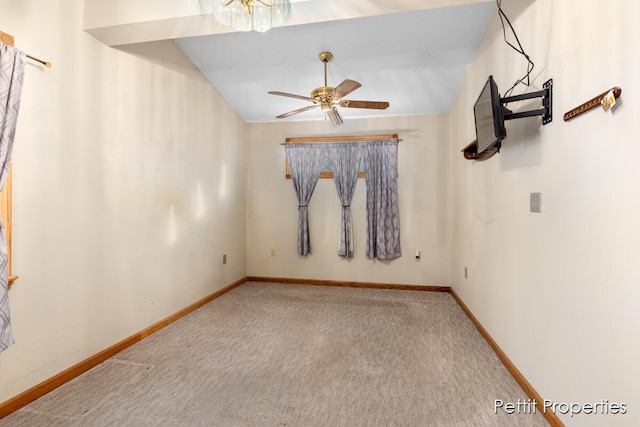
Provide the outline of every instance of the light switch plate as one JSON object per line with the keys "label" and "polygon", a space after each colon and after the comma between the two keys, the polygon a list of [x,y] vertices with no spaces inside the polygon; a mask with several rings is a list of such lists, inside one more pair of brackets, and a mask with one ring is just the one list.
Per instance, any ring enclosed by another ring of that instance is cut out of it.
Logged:
{"label": "light switch plate", "polygon": [[530,212],[541,213],[541,205],[542,201],[540,192],[536,192],[538,193],[530,193]]}

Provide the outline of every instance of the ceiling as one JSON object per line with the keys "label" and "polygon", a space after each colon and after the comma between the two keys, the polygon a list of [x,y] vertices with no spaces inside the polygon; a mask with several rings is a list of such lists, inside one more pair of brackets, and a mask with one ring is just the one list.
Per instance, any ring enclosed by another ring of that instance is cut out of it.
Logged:
{"label": "ceiling", "polygon": [[[277,121],[277,115],[310,105],[307,101],[271,95],[267,91],[281,91],[308,97],[312,89],[324,85],[323,65],[318,56],[321,51],[331,51],[335,57],[328,65],[328,86],[336,86],[346,78],[359,81],[363,85],[345,98],[358,100],[388,101],[391,105],[387,110],[339,109],[344,118],[446,113],[452,108],[469,65],[473,58],[495,5],[493,1],[446,7],[432,7],[428,9],[286,26],[273,29],[265,33],[249,32],[231,32],[175,39],[176,44],[246,122],[264,122]],[[325,112],[315,109],[281,120],[323,120]],[[306,3],[292,3],[292,16],[296,8]]]}

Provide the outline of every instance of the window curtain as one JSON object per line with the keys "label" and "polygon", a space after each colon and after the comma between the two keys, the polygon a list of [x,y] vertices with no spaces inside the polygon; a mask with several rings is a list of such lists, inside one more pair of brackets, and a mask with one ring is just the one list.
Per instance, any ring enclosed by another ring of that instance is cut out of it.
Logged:
{"label": "window curtain", "polygon": [[298,226],[297,251],[299,255],[305,256],[311,253],[311,246],[309,234],[308,217],[308,205],[320,175],[324,157],[324,148],[318,145],[302,143],[303,144],[286,144],[285,149],[289,165],[292,180],[298,203]]}
{"label": "window curtain", "polygon": [[363,154],[366,186],[367,193],[366,197],[367,219],[367,243],[366,256],[370,259],[391,260],[401,256],[399,213],[397,183],[397,173],[395,161],[397,148],[397,140],[382,140],[365,143]]}
{"label": "window curtain", "polygon": [[[16,49],[0,43],[0,190],[4,187],[7,178],[11,157],[13,143],[20,102],[20,97],[24,75],[25,61],[25,54]],[[4,229],[0,221],[0,353],[15,342],[11,328],[8,293],[8,257]]]}
{"label": "window curtain", "polygon": [[339,245],[337,254],[341,257],[353,258],[353,237],[352,218],[350,205],[358,179],[358,173],[362,157],[362,149],[354,144],[332,144],[327,146],[327,152],[329,160],[329,168],[332,173],[338,194],[342,207],[342,213]]}

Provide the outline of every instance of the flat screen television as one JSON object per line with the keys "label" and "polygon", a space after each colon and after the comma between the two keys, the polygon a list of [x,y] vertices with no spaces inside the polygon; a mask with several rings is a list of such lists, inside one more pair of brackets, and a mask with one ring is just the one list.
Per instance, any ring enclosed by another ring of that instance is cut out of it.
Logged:
{"label": "flat screen television", "polygon": [[481,153],[495,146],[499,149],[502,141],[506,136],[506,130],[504,122],[504,114],[499,95],[498,88],[492,76],[489,76],[474,106],[474,112],[476,132],[476,139],[477,153]]}

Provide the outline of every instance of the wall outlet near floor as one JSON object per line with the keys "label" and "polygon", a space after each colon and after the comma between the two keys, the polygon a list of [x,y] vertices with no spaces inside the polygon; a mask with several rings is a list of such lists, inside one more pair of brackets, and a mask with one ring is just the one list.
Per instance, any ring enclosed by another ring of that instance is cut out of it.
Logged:
{"label": "wall outlet near floor", "polygon": [[272,257],[276,257],[276,250],[275,248],[271,248],[270,252],[270,256]]}
{"label": "wall outlet near floor", "polygon": [[464,278],[467,279],[468,277],[468,270],[466,266],[464,268]]}
{"label": "wall outlet near floor", "polygon": [[223,265],[227,263],[227,255],[225,254],[223,254],[222,259],[222,263]]}

